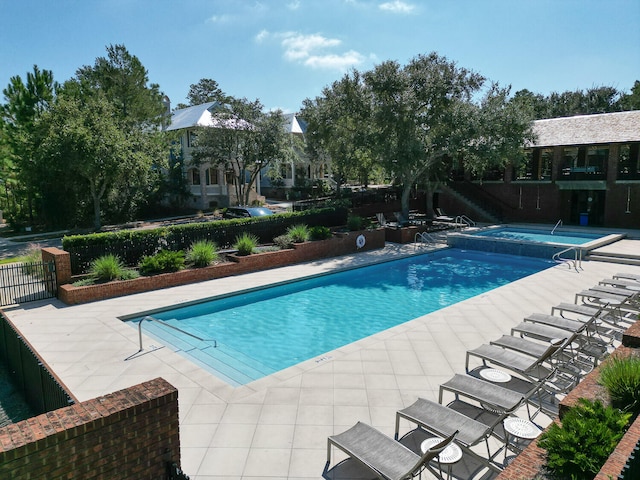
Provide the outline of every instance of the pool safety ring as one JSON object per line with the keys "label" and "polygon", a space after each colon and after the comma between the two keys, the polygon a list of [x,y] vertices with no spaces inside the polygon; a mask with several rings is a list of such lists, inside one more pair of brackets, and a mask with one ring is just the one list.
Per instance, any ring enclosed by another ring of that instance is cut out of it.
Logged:
{"label": "pool safety ring", "polygon": [[365,246],[366,240],[364,235],[360,234],[356,239],[356,245],[358,249],[359,249]]}

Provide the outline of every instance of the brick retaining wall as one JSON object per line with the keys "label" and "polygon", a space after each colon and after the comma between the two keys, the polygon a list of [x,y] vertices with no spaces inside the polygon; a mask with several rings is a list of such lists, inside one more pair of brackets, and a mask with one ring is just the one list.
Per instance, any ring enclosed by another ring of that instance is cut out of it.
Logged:
{"label": "brick retaining wall", "polygon": [[[382,248],[385,246],[385,229],[381,229],[340,233],[329,239],[322,241],[312,241],[294,245],[293,249],[274,251],[240,257],[230,256],[232,261],[202,268],[184,270],[172,273],[161,274],[129,280],[79,287],[59,281],[58,298],[66,304],[73,305],[176,286],[262,270],[323,258],[334,257],[364,251]],[[57,259],[70,254],[58,249],[46,249],[58,251],[49,253]],[[359,249],[356,244],[356,238],[361,235],[365,236],[365,245]],[[58,260],[64,264],[63,259]]]}
{"label": "brick retaining wall", "polygon": [[161,377],[108,395],[49,412],[0,429],[0,478],[46,480],[56,478],[109,479],[116,478],[125,480],[152,479],[166,478],[166,462],[171,461],[180,465],[180,449],[178,407],[178,391]]}

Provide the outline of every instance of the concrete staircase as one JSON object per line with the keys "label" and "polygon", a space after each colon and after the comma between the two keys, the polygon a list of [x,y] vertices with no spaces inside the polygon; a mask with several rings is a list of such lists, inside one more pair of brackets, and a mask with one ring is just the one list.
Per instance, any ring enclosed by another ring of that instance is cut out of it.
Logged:
{"label": "concrete staircase", "polygon": [[584,260],[624,264],[629,265],[640,266],[640,240],[633,240],[625,239],[590,251]]}
{"label": "concrete staircase", "polygon": [[443,186],[442,189],[446,195],[456,199],[459,202],[467,206],[474,214],[469,215],[474,221],[478,221],[488,223],[498,224],[502,222],[497,213],[493,211],[489,211],[489,209],[481,205],[476,201],[468,196],[456,190],[450,186]]}

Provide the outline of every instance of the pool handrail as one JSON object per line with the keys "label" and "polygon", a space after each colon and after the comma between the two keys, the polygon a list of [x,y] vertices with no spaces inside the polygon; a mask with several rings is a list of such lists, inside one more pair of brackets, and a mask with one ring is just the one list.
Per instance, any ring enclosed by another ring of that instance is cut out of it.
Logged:
{"label": "pool handrail", "polygon": [[551,233],[551,235],[554,235],[555,230],[560,226],[564,225],[561,218],[555,225],[552,230]]}
{"label": "pool handrail", "polygon": [[[582,270],[582,255],[583,249],[577,246],[572,246],[561,251],[554,253],[551,260],[561,263],[565,262],[569,263],[573,263],[574,269],[578,271],[578,267]],[[574,259],[572,260],[560,257],[561,255],[570,251],[574,251]]]}
{"label": "pool handrail", "polygon": [[464,215],[459,215],[455,217],[455,223],[456,227],[460,226],[460,228],[468,227],[477,225],[476,224],[476,223],[467,216],[463,214]]}
{"label": "pool handrail", "polygon": [[417,249],[417,244],[420,243],[427,243],[428,245],[437,243],[437,241],[432,235],[425,231],[425,232],[417,232],[414,238],[414,245]]}
{"label": "pool handrail", "polygon": [[191,337],[203,342],[208,341],[214,341],[214,348],[217,348],[217,341],[214,339],[203,339],[199,337],[167,323],[153,317],[149,315],[147,315],[140,320],[138,324],[139,342],[139,349],[138,354],[144,350],[142,343],[142,325],[145,320],[157,323],[165,327],[167,327],[180,332]]}

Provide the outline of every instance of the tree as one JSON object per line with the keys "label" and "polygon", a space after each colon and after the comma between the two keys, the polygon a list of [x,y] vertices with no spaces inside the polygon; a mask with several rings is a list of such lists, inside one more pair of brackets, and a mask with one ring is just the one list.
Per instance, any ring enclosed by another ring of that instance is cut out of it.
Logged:
{"label": "tree", "polygon": [[143,207],[157,200],[163,181],[160,172],[166,170],[170,146],[166,135],[161,131],[161,127],[166,120],[166,108],[158,85],[149,82],[147,71],[137,57],[129,53],[124,45],[112,45],[107,48],[107,57],[98,57],[93,67],[87,66],[81,67],[76,74],[77,82],[72,83],[68,88],[80,88],[83,95],[88,95],[91,91],[99,92],[113,105],[115,122],[127,138],[130,171],[119,184],[117,190],[111,191],[107,197],[108,201],[104,207],[109,217],[118,220],[132,219]]}
{"label": "tree", "polygon": [[216,166],[221,166],[234,177],[235,198],[242,204],[250,204],[250,191],[261,171],[273,162],[286,158],[291,154],[284,126],[284,117],[280,111],[264,113],[261,104],[258,100],[251,102],[245,99],[234,99],[230,101],[228,109],[223,108],[214,113],[218,126],[199,129],[196,145],[192,153],[192,162],[196,165],[207,163]]}
{"label": "tree", "polygon": [[106,98],[102,91],[93,91],[89,94],[79,96],[76,89],[67,85],[67,92],[60,95],[52,108],[40,118],[43,135],[40,151],[41,159],[48,161],[50,170],[76,180],[85,185],[90,193],[93,206],[94,227],[98,230],[101,226],[101,214],[102,202],[110,191],[120,185],[126,177],[136,170],[135,146],[128,142],[129,138],[115,119],[117,115],[115,108]]}
{"label": "tree", "polygon": [[214,101],[217,101],[221,103],[227,103],[231,98],[224,94],[215,80],[203,78],[198,83],[190,85],[190,89],[187,98],[189,106],[193,106]]}
{"label": "tree", "polygon": [[480,173],[494,166],[502,166],[520,153],[531,128],[531,118],[521,106],[523,102],[509,100],[509,90],[492,85],[480,102],[474,101],[486,80],[481,75],[460,67],[435,53],[415,57],[404,67],[396,62],[388,61],[363,74],[355,72],[323,91],[323,97],[305,103],[304,115],[310,119],[307,135],[310,146],[327,154],[339,165],[350,166],[372,158],[402,189],[401,202],[403,218],[408,218],[410,191],[418,182],[427,187],[427,210],[432,211],[432,193],[439,183],[446,181],[455,161],[461,160],[466,167]]}
{"label": "tree", "polygon": [[307,123],[306,145],[309,157],[319,163],[326,163],[330,159],[338,190],[343,182],[350,178],[357,178],[366,184],[371,170],[375,164],[367,138],[370,134],[371,101],[360,73],[355,71],[332,84],[331,88],[324,88],[321,96],[313,100],[305,99],[301,115]]}
{"label": "tree", "polygon": [[627,111],[636,110],[640,110],[640,81],[636,80],[629,94],[623,94],[620,99],[621,109]]}
{"label": "tree", "polygon": [[371,137],[374,150],[383,167],[395,177],[402,188],[401,202],[403,218],[408,218],[410,189],[419,181],[436,181],[442,165],[454,156],[472,140],[469,114],[474,112],[469,107],[471,97],[482,85],[484,79],[481,75],[459,67],[434,53],[413,58],[404,69],[396,62],[386,61],[364,75],[365,81],[372,94],[373,102],[372,124],[376,134]]}
{"label": "tree", "polygon": [[[36,135],[36,124],[39,117],[48,109],[54,98],[56,85],[54,81],[52,72],[48,70],[41,70],[34,64],[33,71],[27,73],[26,83],[18,76],[11,77],[9,85],[3,90],[5,102],[0,108],[0,126],[3,132],[2,140],[6,147],[7,161],[10,161],[15,173],[13,177],[13,192],[18,194],[18,206],[20,202],[19,192],[25,192],[27,204],[24,215],[32,222],[34,218],[34,201],[38,196],[38,186],[44,179],[38,176],[35,161],[35,154],[37,150]],[[18,217],[22,215],[19,210],[12,213]]]}

